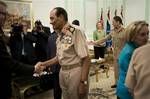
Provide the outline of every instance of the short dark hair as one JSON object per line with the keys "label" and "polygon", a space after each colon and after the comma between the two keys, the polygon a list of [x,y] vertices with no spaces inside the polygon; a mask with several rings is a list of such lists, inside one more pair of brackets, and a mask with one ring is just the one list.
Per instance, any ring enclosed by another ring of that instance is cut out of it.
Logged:
{"label": "short dark hair", "polygon": [[114,20],[119,22],[119,23],[123,25],[123,23],[121,17],[117,16],[114,16],[113,18]]}
{"label": "short dark hair", "polygon": [[39,25],[43,25],[42,24],[40,20],[36,20],[35,23],[35,24]]}
{"label": "short dark hair", "polygon": [[56,16],[59,17],[61,15],[63,15],[66,22],[68,22],[68,15],[65,9],[61,7],[56,7],[53,9],[56,9]]}
{"label": "short dark hair", "polygon": [[73,19],[72,24],[80,26],[80,24],[79,20],[74,20]]}

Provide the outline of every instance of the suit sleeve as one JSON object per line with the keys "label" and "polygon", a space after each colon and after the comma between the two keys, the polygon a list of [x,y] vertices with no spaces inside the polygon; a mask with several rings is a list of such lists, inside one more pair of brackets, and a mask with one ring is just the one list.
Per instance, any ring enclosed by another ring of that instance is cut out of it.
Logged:
{"label": "suit sleeve", "polygon": [[1,64],[0,62],[2,71],[3,69],[9,71],[10,72],[14,72],[18,74],[32,75],[34,71],[34,67],[29,65],[23,64],[19,62],[14,60],[9,54],[6,49],[5,45],[1,37],[0,40],[0,56]]}

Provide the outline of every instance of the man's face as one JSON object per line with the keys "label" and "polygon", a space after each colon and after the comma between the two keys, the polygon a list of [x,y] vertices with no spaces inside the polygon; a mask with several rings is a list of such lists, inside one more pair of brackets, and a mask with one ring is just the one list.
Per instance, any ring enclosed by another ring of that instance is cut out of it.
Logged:
{"label": "man's face", "polygon": [[60,30],[60,32],[63,27],[63,20],[62,16],[57,17],[56,14],[57,10],[55,9],[51,11],[50,14],[50,24],[52,24],[54,30]]}
{"label": "man's face", "polygon": [[112,24],[114,28],[117,28],[119,25],[119,21],[115,21],[113,18]]}
{"label": "man's face", "polygon": [[0,5],[0,27],[2,27],[4,25],[6,18],[7,13],[6,8],[7,7],[1,4]]}

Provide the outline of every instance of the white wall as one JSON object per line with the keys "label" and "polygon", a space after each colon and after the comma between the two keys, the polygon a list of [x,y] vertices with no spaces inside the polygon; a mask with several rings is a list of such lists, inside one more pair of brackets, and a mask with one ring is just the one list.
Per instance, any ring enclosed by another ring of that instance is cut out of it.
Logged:
{"label": "white wall", "polygon": [[[150,1],[148,0],[125,0],[124,4],[125,2],[125,26],[129,24],[134,21],[139,20],[144,20],[148,22],[149,24],[150,25]],[[149,25],[149,30],[150,28],[150,27]],[[150,39],[150,34],[149,37]]]}
{"label": "white wall", "polygon": [[80,25],[83,29],[84,27],[84,21],[85,23],[84,18],[85,14],[84,11],[85,13],[84,4],[84,0],[66,0],[66,6],[65,6],[67,10],[69,22],[71,23],[72,21],[76,19],[80,21]]}
{"label": "white wall", "polygon": [[92,39],[94,37],[92,35],[94,30],[95,30],[97,19],[97,4],[96,0],[86,0],[85,9],[85,31],[88,37],[88,39]]}
{"label": "white wall", "polygon": [[65,6],[65,2],[64,1],[66,0],[34,0],[32,1],[33,11],[33,17],[34,21],[39,20],[41,20],[42,24],[46,26],[48,26],[52,29],[50,30],[53,30],[50,24],[49,25],[50,20],[49,22],[49,16],[50,12],[53,8],[58,6],[63,7]]}
{"label": "white wall", "polygon": [[146,20],[145,17],[146,19],[146,15],[145,11],[146,13],[145,9],[146,5],[144,4],[146,4],[146,0],[126,0],[125,3],[125,25],[126,25],[134,21],[139,20]]}

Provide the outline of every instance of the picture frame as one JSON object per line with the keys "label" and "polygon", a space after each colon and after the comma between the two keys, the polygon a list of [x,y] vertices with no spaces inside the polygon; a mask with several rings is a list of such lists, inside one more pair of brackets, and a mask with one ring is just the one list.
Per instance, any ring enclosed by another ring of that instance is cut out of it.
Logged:
{"label": "picture frame", "polygon": [[31,30],[32,30],[33,25],[33,21],[32,6],[32,1],[30,0],[4,0],[4,1],[7,5],[8,17],[7,15],[6,21],[4,25],[4,31],[7,31],[11,29],[11,25],[14,23],[21,23],[22,21],[26,21],[30,31]]}

